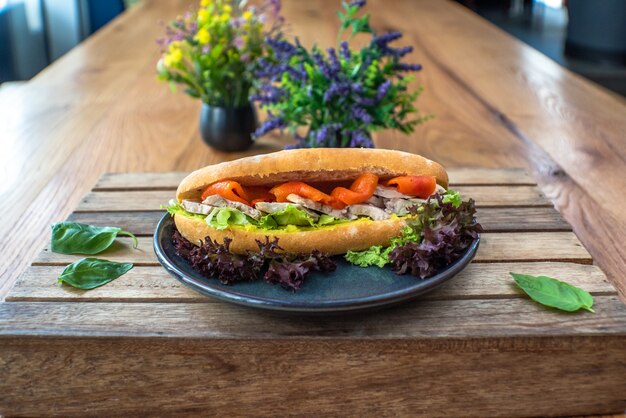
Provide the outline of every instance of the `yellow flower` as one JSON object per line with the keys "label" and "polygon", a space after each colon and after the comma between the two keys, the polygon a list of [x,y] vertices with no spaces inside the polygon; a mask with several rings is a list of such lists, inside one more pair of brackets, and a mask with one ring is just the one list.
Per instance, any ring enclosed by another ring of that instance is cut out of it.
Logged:
{"label": "yellow flower", "polygon": [[172,67],[177,64],[180,63],[183,57],[182,51],[178,48],[179,49],[170,49],[170,52],[165,54],[163,58],[163,61],[166,67]]}
{"label": "yellow flower", "polygon": [[222,22],[227,22],[229,21],[231,17],[230,13],[224,13],[219,16],[219,20]]}
{"label": "yellow flower", "polygon": [[198,12],[198,22],[202,23],[207,21],[209,18],[209,12],[205,9],[200,9]]}
{"label": "yellow flower", "polygon": [[203,7],[207,7],[211,2],[211,0],[201,0],[200,4],[202,8]]}
{"label": "yellow flower", "polygon": [[242,17],[246,20],[251,20],[253,17],[253,13],[249,11],[245,11],[242,15]]}
{"label": "yellow flower", "polygon": [[195,38],[200,44],[204,45],[208,44],[211,40],[211,36],[207,28],[203,26],[197,33],[195,37]]}
{"label": "yellow flower", "polygon": [[232,7],[229,5],[224,5],[223,7],[223,11],[225,14],[229,14],[229,16],[232,12]]}

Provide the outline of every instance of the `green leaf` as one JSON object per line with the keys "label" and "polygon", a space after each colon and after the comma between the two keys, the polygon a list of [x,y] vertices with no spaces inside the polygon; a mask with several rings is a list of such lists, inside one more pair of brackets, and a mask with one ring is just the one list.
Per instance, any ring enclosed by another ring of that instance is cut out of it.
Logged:
{"label": "green leaf", "polygon": [[181,206],[177,200],[171,199],[167,206],[161,205],[161,209],[166,209],[171,216],[177,215],[203,220],[206,218],[206,215],[192,213],[187,211]]}
{"label": "green leaf", "polygon": [[452,203],[452,205],[456,208],[457,208],[461,205],[462,201],[462,199],[460,193],[450,189],[448,189],[443,195],[442,203]]}
{"label": "green leaf", "polygon": [[545,276],[534,276],[515,273],[511,273],[516,283],[530,298],[539,303],[547,306],[570,312],[576,311],[582,308],[591,312],[595,312],[592,308],[594,302],[592,296],[584,290],[564,282]]}
{"label": "green leaf", "polygon": [[120,228],[107,226],[101,227],[73,222],[60,222],[52,225],[51,251],[58,253],[69,254],[97,254],[105,250],[110,247],[118,235],[125,235],[129,236],[133,239],[134,247],[137,248],[138,244],[137,238],[131,233]]}
{"label": "green leaf", "polygon": [[91,258],[85,258],[67,266],[58,279],[58,281],[80,289],[86,290],[95,288],[105,284],[119,277],[129,271],[133,267],[133,263],[120,263],[101,259]]}
{"label": "green leaf", "polygon": [[389,253],[393,250],[394,246],[385,247],[379,246],[373,246],[366,250],[358,252],[348,251],[345,256],[346,261],[361,267],[368,267],[374,265],[382,268],[389,263],[388,257]]}
{"label": "green leaf", "polygon": [[226,207],[221,207],[215,209],[207,216],[205,220],[208,225],[219,230],[227,229],[226,228],[231,225],[255,225],[256,221],[246,215],[238,209]]}

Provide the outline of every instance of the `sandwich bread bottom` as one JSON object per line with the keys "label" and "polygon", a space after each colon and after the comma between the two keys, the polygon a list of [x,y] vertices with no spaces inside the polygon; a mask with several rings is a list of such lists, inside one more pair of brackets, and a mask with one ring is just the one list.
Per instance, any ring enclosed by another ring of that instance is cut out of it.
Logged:
{"label": "sandwich bread bottom", "polygon": [[331,255],[343,254],[350,250],[355,251],[361,251],[375,245],[389,246],[391,238],[400,235],[405,223],[403,219],[397,218],[379,221],[364,220],[348,222],[312,230],[288,232],[287,231],[261,230],[253,231],[238,227],[221,230],[213,228],[200,219],[175,215],[174,220],[177,228],[183,237],[197,245],[207,236],[221,244],[224,238],[228,237],[232,239],[230,250],[234,253],[243,254],[247,251],[258,252],[259,248],[255,240],[264,242],[267,235],[272,241],[276,236],[279,240],[278,244],[284,251],[292,253],[309,253],[315,249]]}

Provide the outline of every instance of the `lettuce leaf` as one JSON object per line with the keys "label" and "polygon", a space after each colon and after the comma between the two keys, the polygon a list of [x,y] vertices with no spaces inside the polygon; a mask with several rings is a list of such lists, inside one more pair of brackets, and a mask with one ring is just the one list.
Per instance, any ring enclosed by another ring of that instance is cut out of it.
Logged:
{"label": "lettuce leaf", "polygon": [[169,202],[167,206],[162,205],[161,208],[166,209],[171,216],[178,215],[198,219],[205,221],[211,226],[221,230],[225,229],[230,225],[253,225],[263,229],[280,229],[290,225],[297,227],[318,227],[332,225],[348,221],[343,219],[339,219],[329,215],[322,215],[316,220],[304,211],[292,205],[288,206],[285,210],[263,216],[258,222],[237,209],[233,208],[224,207],[213,210],[208,216],[204,215],[191,213],[186,210],[174,199]]}
{"label": "lettuce leaf", "polygon": [[284,210],[263,216],[259,222],[259,226],[264,228],[271,229],[281,226],[293,225],[298,226],[314,226],[316,223],[315,219],[304,211],[292,205],[288,205]]}
{"label": "lettuce leaf", "polygon": [[381,268],[389,263],[388,256],[393,247],[384,247],[377,245],[378,246],[373,246],[366,250],[357,252],[353,251],[348,251],[345,256],[346,261],[361,267],[367,267],[375,265]]}
{"label": "lettuce leaf", "polygon": [[451,189],[449,189],[441,196],[443,196],[442,203],[451,203],[454,208],[458,208],[460,206],[462,202],[462,198],[459,192],[457,192]]}
{"label": "lettuce leaf", "polygon": [[229,225],[257,225],[256,221],[237,209],[226,207],[221,207],[213,210],[206,218],[206,223],[210,226],[220,230],[226,229]]}
{"label": "lettuce leaf", "polygon": [[177,215],[203,220],[206,218],[206,215],[198,214],[191,213],[187,211],[181,206],[177,200],[173,199],[169,201],[167,206],[161,205],[161,209],[166,209],[168,213],[172,216]]}
{"label": "lettuce leaf", "polygon": [[289,205],[284,210],[263,216],[258,223],[259,228],[274,229],[291,225],[296,226],[313,227],[317,227],[345,222],[345,220],[339,219],[329,215],[321,215],[317,221],[307,213],[293,205]]}
{"label": "lettuce leaf", "polygon": [[404,245],[408,242],[420,242],[421,238],[414,229],[409,226],[405,226],[401,235],[391,239],[391,243],[387,248],[379,245],[373,246],[366,250],[357,252],[353,251],[349,251],[345,256],[346,261],[361,267],[368,267],[374,265],[382,268],[389,263],[389,254],[398,246]]}

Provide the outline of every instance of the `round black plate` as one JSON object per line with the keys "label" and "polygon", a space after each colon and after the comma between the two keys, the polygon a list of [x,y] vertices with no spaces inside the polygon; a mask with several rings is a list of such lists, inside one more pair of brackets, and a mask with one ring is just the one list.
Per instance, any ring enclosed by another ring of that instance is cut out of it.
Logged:
{"label": "round black plate", "polygon": [[154,237],[154,250],[159,261],[170,274],[187,286],[205,295],[240,305],[274,311],[317,314],[373,310],[392,305],[412,299],[433,289],[450,279],[464,268],[473,259],[479,244],[479,237],[474,241],[462,257],[439,273],[424,280],[408,275],[398,276],[389,269],[376,267],[362,268],[348,263],[340,256],[336,257],[337,269],[331,273],[313,273],[308,277],[300,290],[294,293],[276,285],[272,285],[260,280],[253,282],[244,282],[233,285],[224,285],[216,279],[209,279],[199,274],[182,258],[176,254],[171,240],[174,223],[170,215],[166,213],[157,226]]}

